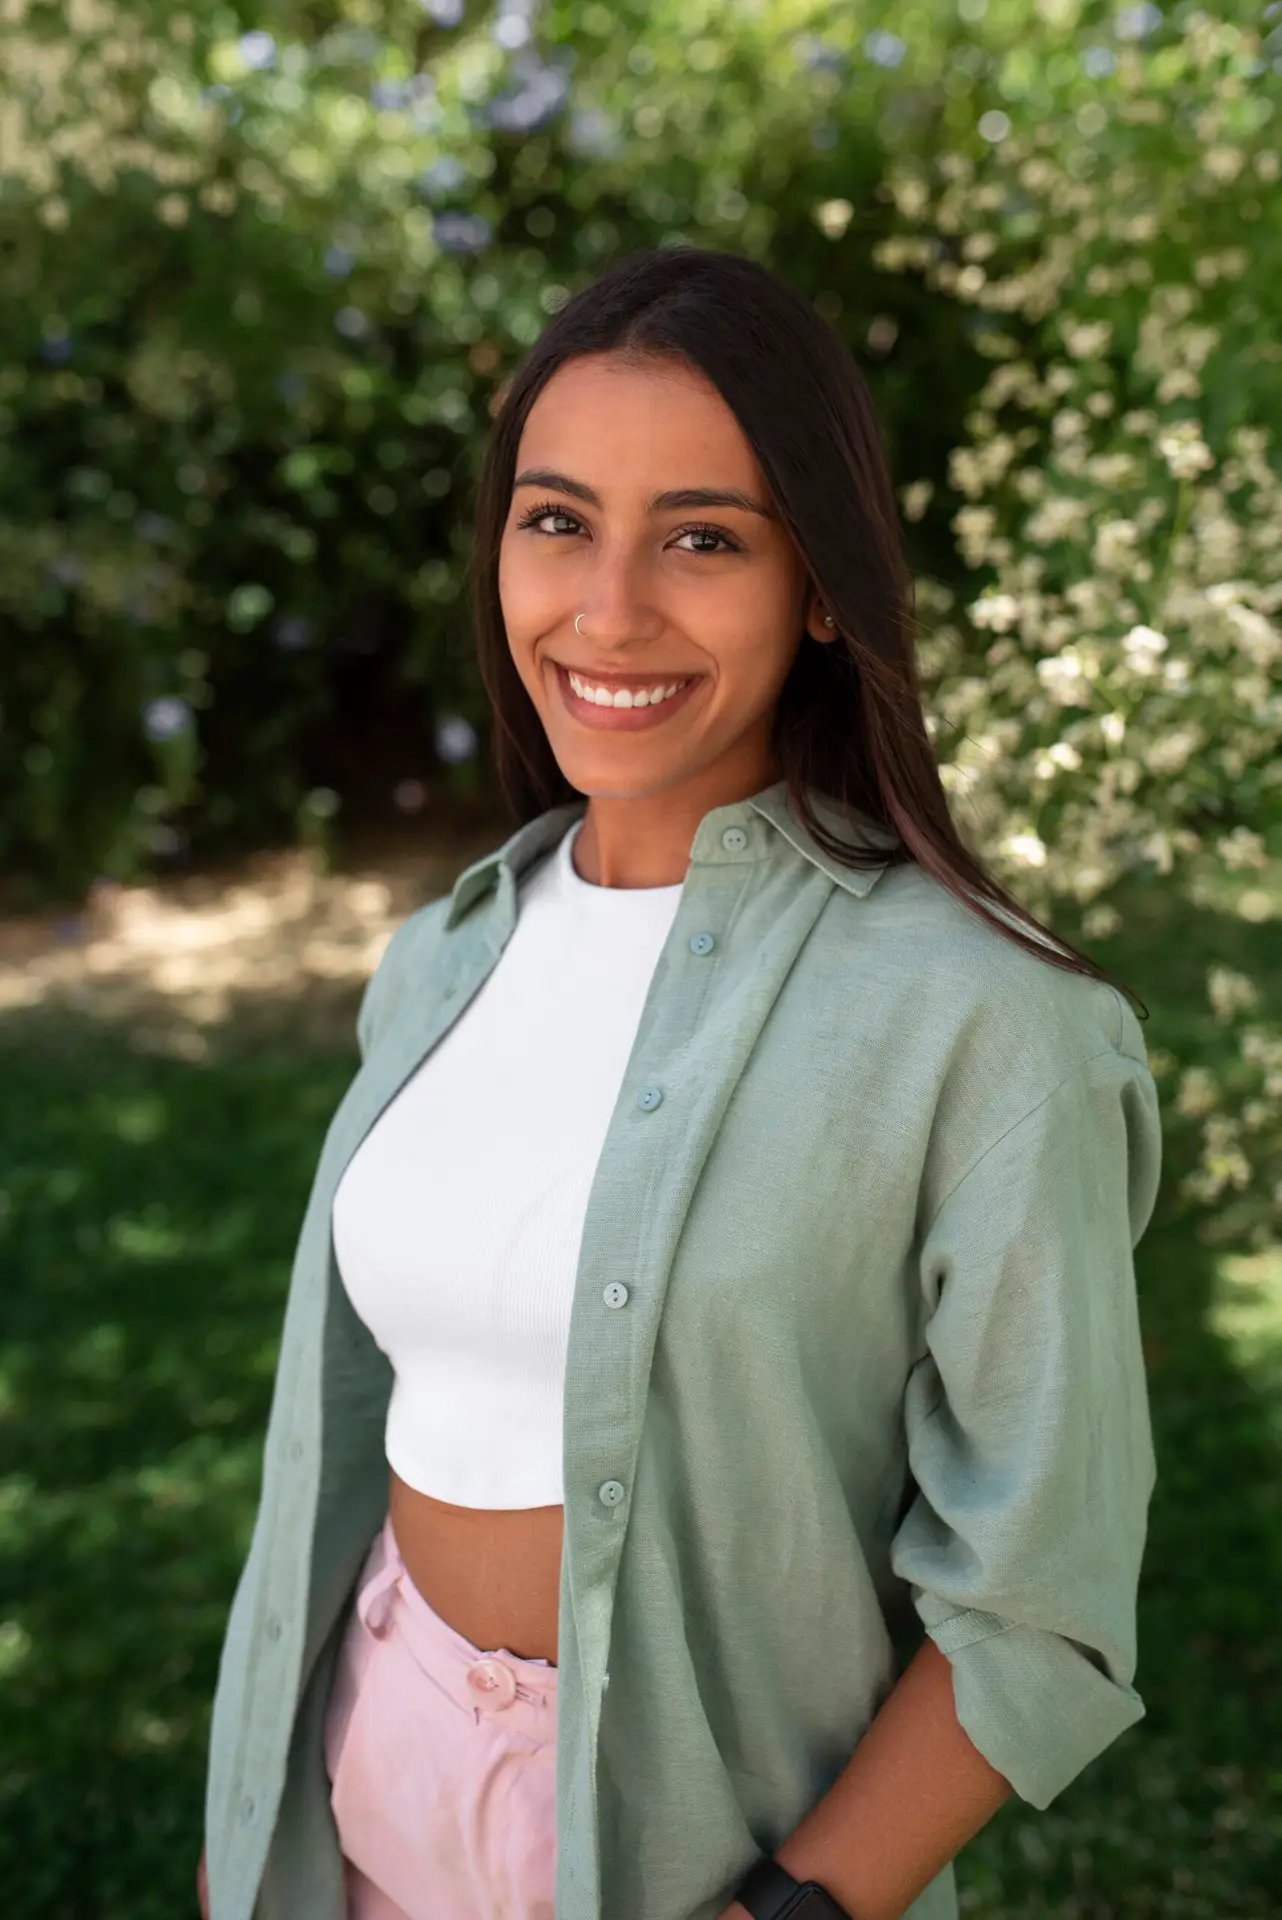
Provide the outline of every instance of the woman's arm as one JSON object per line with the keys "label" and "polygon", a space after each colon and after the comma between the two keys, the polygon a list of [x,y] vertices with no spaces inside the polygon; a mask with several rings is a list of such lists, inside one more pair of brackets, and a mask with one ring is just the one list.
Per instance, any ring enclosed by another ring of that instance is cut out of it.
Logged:
{"label": "woman's arm", "polygon": [[[772,1856],[798,1880],[816,1879],[855,1920],[897,1920],[921,1891],[1000,1807],[1013,1789],[978,1752],[956,1718],[950,1662],[927,1637],[874,1718],[841,1775]],[[736,1900],[724,1909],[718,1920],[750,1920]]]}

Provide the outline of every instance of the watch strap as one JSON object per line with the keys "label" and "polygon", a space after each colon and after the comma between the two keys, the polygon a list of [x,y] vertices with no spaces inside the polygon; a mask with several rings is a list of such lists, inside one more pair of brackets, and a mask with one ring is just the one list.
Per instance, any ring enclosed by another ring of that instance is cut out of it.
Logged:
{"label": "watch strap", "polygon": [[772,1856],[763,1856],[749,1871],[732,1896],[756,1920],[788,1920],[794,1913],[798,1919],[821,1920],[851,1920],[846,1911],[815,1881],[800,1882]]}
{"label": "watch strap", "polygon": [[733,1896],[755,1920],[781,1920],[795,1900],[801,1884],[782,1865],[770,1856],[764,1856],[753,1865]]}

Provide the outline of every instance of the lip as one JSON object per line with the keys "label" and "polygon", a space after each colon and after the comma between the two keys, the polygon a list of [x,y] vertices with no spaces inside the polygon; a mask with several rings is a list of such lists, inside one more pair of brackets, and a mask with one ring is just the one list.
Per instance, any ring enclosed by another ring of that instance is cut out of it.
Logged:
{"label": "lip", "polygon": [[666,685],[674,681],[695,677],[682,670],[652,670],[647,673],[631,673],[593,669],[572,663],[552,662],[557,667],[592,683],[617,688],[629,688],[648,687],[657,684]]}
{"label": "lip", "polygon": [[630,688],[670,683],[670,679],[687,677],[673,674],[665,683],[660,675],[597,675],[585,671],[581,676],[578,668],[568,669],[559,662],[552,662],[564,705],[573,718],[585,726],[607,731],[638,731],[662,725],[679,711],[702,684],[704,675],[689,676],[686,685],[670,698],[657,705],[638,708],[622,708],[599,705],[581,699],[570,686],[569,671],[597,684]]}

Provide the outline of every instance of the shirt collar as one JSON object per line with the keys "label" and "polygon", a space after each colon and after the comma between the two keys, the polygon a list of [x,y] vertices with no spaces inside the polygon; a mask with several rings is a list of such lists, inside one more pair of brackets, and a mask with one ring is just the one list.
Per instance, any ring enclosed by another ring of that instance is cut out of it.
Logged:
{"label": "shirt collar", "polygon": [[[776,835],[856,898],[866,896],[885,869],[885,863],[862,869],[851,868],[820,847],[791,805],[786,782],[781,780],[747,799],[710,810],[699,823],[691,850],[691,861],[728,864],[767,856]],[[586,813],[587,799],[582,797],[550,809],[517,829],[504,844],[463,869],[453,886],[444,928],[451,930],[475,902],[494,886],[505,868],[514,886],[526,869]],[[898,837],[856,809],[852,822],[837,803],[811,790],[809,802],[822,828],[853,847],[887,850],[898,846]],[[730,826],[744,829],[746,845],[726,851],[722,838]]]}

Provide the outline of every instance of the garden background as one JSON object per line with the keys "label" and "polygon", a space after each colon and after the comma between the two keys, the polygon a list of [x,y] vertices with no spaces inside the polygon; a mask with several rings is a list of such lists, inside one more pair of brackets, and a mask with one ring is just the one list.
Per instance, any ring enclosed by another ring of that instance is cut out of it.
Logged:
{"label": "garden background", "polygon": [[1282,5],[1097,5],[1078,0],[611,0],[267,0],[246,4],[5,0],[0,5],[0,1527],[0,1882],[5,1920],[173,1920],[193,1913],[208,1705],[226,1609],[252,1521],[276,1341],[294,1240],[324,1127],[355,1065],[354,999],[393,924],[503,834],[462,588],[477,456],[496,391],[550,315],[597,268],[638,246],[693,241],[758,255],[810,295],[860,359],[884,423],[917,583],[930,726],[959,828],[1014,892],[1138,991],[1167,1126],[1163,1194],[1137,1260],[1160,1473],[1141,1597],[1139,1686],[1148,1715],[1041,1815],[1012,1802],[959,1860],[964,1911],[984,1918],[1282,1914],[1282,907],[1282,164]]}

